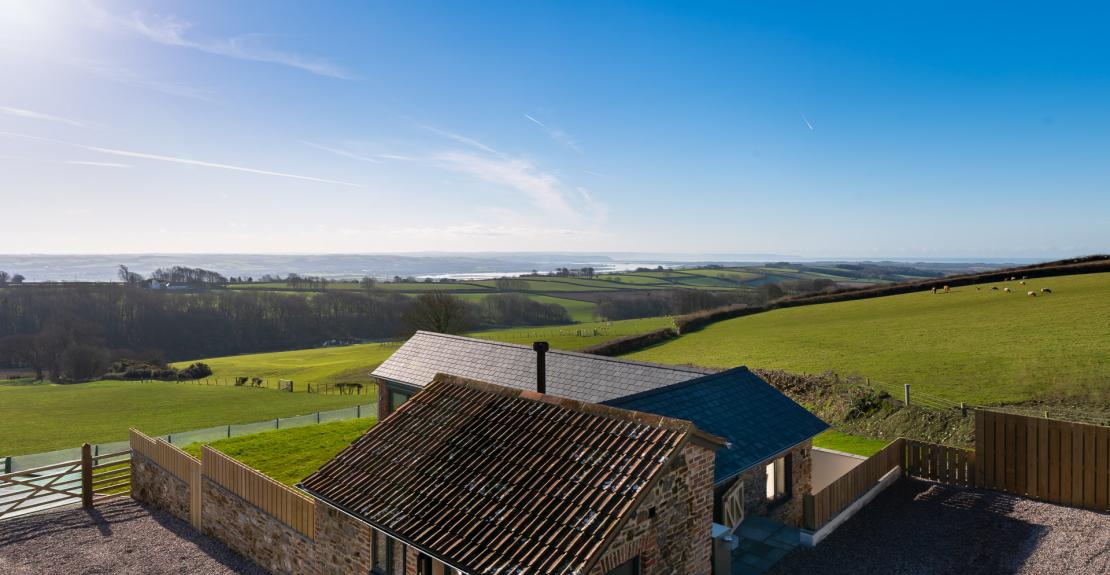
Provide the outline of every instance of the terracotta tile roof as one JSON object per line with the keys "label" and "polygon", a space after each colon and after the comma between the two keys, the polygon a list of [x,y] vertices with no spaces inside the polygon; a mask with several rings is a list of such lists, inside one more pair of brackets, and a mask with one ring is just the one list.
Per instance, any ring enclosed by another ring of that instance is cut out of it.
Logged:
{"label": "terracotta tile roof", "polygon": [[[436,374],[443,373],[515,388],[534,390],[536,383],[536,354],[531,347],[432,332],[419,331],[377,368],[371,375],[421,388],[431,382]],[[660,365],[551,349],[546,356],[547,392],[553,395],[589,402],[600,402],[678,383],[703,376],[715,371],[690,367]]]}
{"label": "terracotta tile roof", "polygon": [[678,384],[606,402],[607,405],[691,421],[701,430],[728,439],[729,445],[716,451],[715,480],[720,483],[828,429],[829,425],[744,367],[739,367],[727,371]]}
{"label": "terracotta tile roof", "polygon": [[[687,422],[445,376],[441,376],[303,482],[301,488],[458,569],[472,573],[585,573],[606,547],[608,538],[636,506],[640,495],[687,440],[701,433]],[[715,438],[714,449],[724,442]]]}

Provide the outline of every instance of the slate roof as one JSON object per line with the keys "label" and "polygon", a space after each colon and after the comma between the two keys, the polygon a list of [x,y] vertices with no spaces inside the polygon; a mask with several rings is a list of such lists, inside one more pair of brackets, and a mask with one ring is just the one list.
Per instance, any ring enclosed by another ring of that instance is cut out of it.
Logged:
{"label": "slate roof", "polygon": [[700,430],[727,439],[730,444],[716,452],[715,482],[719,483],[798,444],[828,428],[827,424],[744,367],[733,369],[671,386],[605,402],[607,405],[692,421]]}
{"label": "slate roof", "polygon": [[[419,331],[372,372],[373,376],[418,387],[426,386],[439,372],[514,388],[534,390],[536,385],[536,353],[532,347],[424,331]],[[588,354],[551,350],[546,354],[547,392],[552,395],[596,403],[686,381],[714,372],[710,370],[635,362]]]}
{"label": "slate roof", "polygon": [[[528,574],[584,574],[603,552],[625,517],[636,509],[640,496],[689,438],[706,436],[686,422],[445,376],[441,376],[300,484],[305,490],[455,568],[469,573]],[[724,444],[719,438],[711,438],[713,448]]]}

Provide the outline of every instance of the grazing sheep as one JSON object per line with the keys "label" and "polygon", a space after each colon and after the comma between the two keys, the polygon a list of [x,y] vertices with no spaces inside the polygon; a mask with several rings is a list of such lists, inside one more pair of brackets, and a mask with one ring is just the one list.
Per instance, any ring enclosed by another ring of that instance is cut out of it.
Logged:
{"label": "grazing sheep", "polygon": [[1025,285],[1027,283],[1024,280],[1019,282],[1021,285]]}
{"label": "grazing sheep", "polygon": [[1011,276],[1009,279],[1010,281],[1014,281],[1016,280],[1016,276]]}
{"label": "grazing sheep", "polygon": [[1007,293],[1011,293],[1011,289],[1007,287],[1002,290]]}
{"label": "grazing sheep", "polygon": [[1050,288],[1044,287],[1046,288],[1041,288],[1040,292],[1041,291],[1043,293],[1052,293],[1052,291]]}
{"label": "grazing sheep", "polygon": [[948,285],[944,285],[943,288],[944,289],[944,293],[950,293],[950,288]]}
{"label": "grazing sheep", "polygon": [[997,286],[992,286],[991,289],[993,291],[998,291],[1000,288]]}
{"label": "grazing sheep", "polygon": [[1034,291],[1028,291],[1027,294],[1029,296],[1036,297],[1036,292]]}

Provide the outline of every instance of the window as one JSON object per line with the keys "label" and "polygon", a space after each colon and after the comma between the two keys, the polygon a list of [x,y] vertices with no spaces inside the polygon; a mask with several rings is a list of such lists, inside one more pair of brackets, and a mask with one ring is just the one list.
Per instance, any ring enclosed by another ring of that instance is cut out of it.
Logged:
{"label": "window", "polygon": [[768,502],[773,504],[788,500],[791,496],[792,479],[791,474],[791,455],[787,455],[776,459],[767,465],[766,470],[767,474],[766,483],[766,498]]}
{"label": "window", "polygon": [[371,573],[383,573],[383,567],[380,562],[379,543],[379,535],[377,530],[371,528]]}
{"label": "window", "polygon": [[394,542],[387,536],[385,539],[385,573],[392,575],[394,571]]}
{"label": "window", "polygon": [[638,556],[618,566],[606,574],[608,575],[640,575],[640,560]]}
{"label": "window", "polygon": [[410,398],[410,394],[402,392],[396,391],[391,390],[390,395],[390,407],[392,411],[398,408]]}
{"label": "window", "polygon": [[433,562],[430,556],[420,553],[417,559],[417,575],[433,575]]}

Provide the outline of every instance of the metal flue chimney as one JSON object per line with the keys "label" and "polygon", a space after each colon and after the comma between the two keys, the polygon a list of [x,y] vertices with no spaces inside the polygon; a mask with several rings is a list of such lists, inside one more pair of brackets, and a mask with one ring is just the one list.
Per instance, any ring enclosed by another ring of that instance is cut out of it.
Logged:
{"label": "metal flue chimney", "polygon": [[536,391],[542,394],[546,394],[546,372],[545,355],[549,348],[548,342],[544,341],[533,342],[533,349],[537,355],[536,360],[537,370]]}

